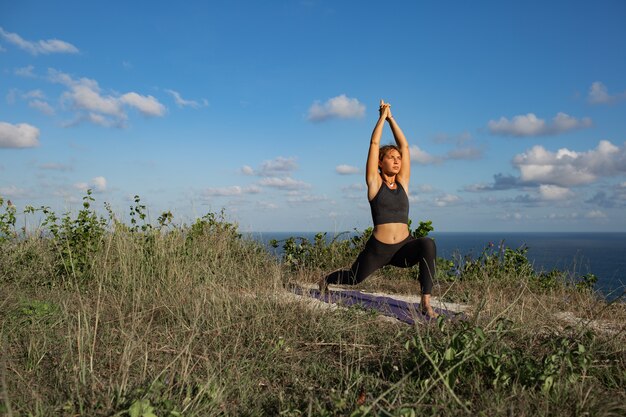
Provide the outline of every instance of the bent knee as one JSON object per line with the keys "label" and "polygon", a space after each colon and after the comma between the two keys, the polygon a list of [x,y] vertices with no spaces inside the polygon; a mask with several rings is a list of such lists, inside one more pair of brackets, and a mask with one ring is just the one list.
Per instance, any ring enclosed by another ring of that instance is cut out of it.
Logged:
{"label": "bent knee", "polygon": [[417,239],[419,243],[420,248],[424,253],[432,256],[433,258],[436,257],[436,246],[435,242],[432,238],[428,237],[421,237]]}

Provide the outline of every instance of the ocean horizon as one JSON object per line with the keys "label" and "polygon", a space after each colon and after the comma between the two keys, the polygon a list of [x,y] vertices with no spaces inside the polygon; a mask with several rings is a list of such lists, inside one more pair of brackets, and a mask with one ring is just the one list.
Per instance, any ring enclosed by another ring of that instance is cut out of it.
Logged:
{"label": "ocean horizon", "polygon": [[[595,289],[609,300],[619,297],[626,287],[626,232],[432,232],[429,236],[435,240],[439,257],[447,259],[469,255],[476,259],[489,244],[498,245],[503,242],[506,247],[517,249],[523,246],[528,247],[527,257],[537,272],[548,271],[555,269],[569,273],[576,277],[592,272],[598,279]],[[317,232],[252,232],[247,235],[269,246],[269,241],[273,239],[282,240],[291,237],[300,237],[312,240]],[[339,235],[339,239],[347,239],[355,235],[354,230],[344,233],[327,232],[326,239],[330,240]],[[282,250],[271,248],[278,257]]]}

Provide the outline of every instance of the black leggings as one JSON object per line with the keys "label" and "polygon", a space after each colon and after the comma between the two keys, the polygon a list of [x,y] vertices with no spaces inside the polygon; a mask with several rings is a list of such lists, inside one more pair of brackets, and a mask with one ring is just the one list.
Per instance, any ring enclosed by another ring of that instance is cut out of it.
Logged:
{"label": "black leggings", "polygon": [[436,245],[432,239],[427,237],[416,238],[409,236],[404,241],[394,244],[382,243],[371,236],[363,249],[350,269],[338,270],[325,277],[327,284],[355,285],[361,282],[375,271],[386,265],[392,265],[397,267],[406,268],[419,264],[419,273],[418,277],[423,294],[431,294],[432,288],[432,278],[435,274]]}

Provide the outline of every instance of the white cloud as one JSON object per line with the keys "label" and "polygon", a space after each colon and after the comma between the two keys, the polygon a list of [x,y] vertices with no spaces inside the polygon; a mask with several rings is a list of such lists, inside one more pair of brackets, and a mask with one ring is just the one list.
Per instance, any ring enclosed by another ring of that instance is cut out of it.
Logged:
{"label": "white cloud", "polygon": [[245,165],[240,169],[243,175],[255,175],[264,177],[273,176],[290,173],[298,168],[295,157],[286,158],[281,156],[279,156],[272,160],[267,160],[262,163],[258,170],[255,171],[252,167]]}
{"label": "white cloud", "polygon": [[91,183],[93,187],[96,192],[102,192],[106,191],[107,187],[107,183],[106,179],[102,176],[99,176],[92,179]]}
{"label": "white cloud", "polygon": [[515,156],[512,163],[521,171],[521,181],[562,186],[571,186],[591,183],[603,176],[611,176],[626,172],[626,145],[620,148],[603,139],[596,148],[585,152],[576,152],[563,148],[555,152],[550,152],[538,144],[526,152]]}
{"label": "white cloud", "polygon": [[70,108],[78,113],[74,121],[64,125],[72,126],[84,121],[107,127],[123,127],[128,117],[125,110],[124,105],[135,108],[146,116],[161,117],[167,112],[165,106],[152,96],[144,96],[132,91],[119,96],[103,95],[97,81],[87,78],[73,79],[70,75],[51,69],[49,69],[49,79],[53,82],[65,85],[69,90],[62,94],[62,101],[70,104]]}
{"label": "white cloud", "polygon": [[417,146],[418,145],[414,145],[409,148],[410,152],[411,163],[415,162],[421,164],[432,164],[441,163],[442,159],[439,157],[431,155]]}
{"label": "white cloud", "polygon": [[47,102],[40,100],[33,100],[29,102],[29,106],[41,112],[46,115],[54,115],[55,111]]}
{"label": "white cloud", "polygon": [[259,183],[260,185],[269,187],[290,190],[294,190],[306,188],[310,188],[310,184],[308,184],[302,181],[296,180],[290,177],[281,178],[277,177],[268,177],[261,179]]}
{"label": "white cloud", "polygon": [[134,92],[130,92],[125,94],[120,97],[120,102],[128,105],[137,109],[143,114],[147,116],[158,117],[163,116],[166,110],[165,106],[158,102],[158,100],[152,96],[146,96],[140,95]]}
{"label": "white cloud", "polygon": [[61,53],[77,53],[80,51],[73,45],[64,41],[56,39],[33,41],[27,41],[17,34],[15,33],[6,32],[1,26],[0,29],[0,36],[8,42],[34,55],[42,54]]}
{"label": "white cloud", "polygon": [[27,148],[39,146],[39,137],[40,133],[39,129],[31,125],[24,123],[20,123],[15,125],[4,122],[0,122],[0,148]]}
{"label": "white cloud", "polygon": [[597,81],[593,82],[589,90],[588,97],[588,102],[592,104],[611,104],[621,100],[626,99],[626,91],[612,95],[608,93],[608,88],[601,82]]}
{"label": "white cloud", "polygon": [[435,199],[435,205],[439,207],[442,207],[452,205],[459,203],[462,200],[459,196],[451,194],[445,194],[440,196]]}
{"label": "white cloud", "polygon": [[165,91],[173,96],[176,103],[178,107],[190,107],[195,108],[204,107],[208,106],[208,102],[206,99],[202,99],[200,102],[193,100],[189,100],[183,99],[181,95],[177,91],[166,89]]}
{"label": "white cloud", "polygon": [[350,165],[342,164],[336,167],[336,172],[341,175],[345,175],[358,174],[360,170],[356,167]]}
{"label": "white cloud", "polygon": [[364,116],[365,112],[365,106],[359,102],[357,98],[349,98],[344,94],[330,99],[323,104],[318,101],[314,102],[309,109],[308,116],[308,120],[315,122],[323,121],[328,119],[335,118],[349,119],[350,118],[360,118]]}
{"label": "white cloud", "polygon": [[286,158],[278,155],[275,159],[262,162],[258,175],[269,176],[293,171],[297,169],[297,164],[295,161],[295,157]]}
{"label": "white cloud", "polygon": [[237,196],[247,194],[257,194],[261,192],[260,188],[256,186],[243,187],[239,186],[228,186],[226,187],[208,188],[202,191],[202,194],[206,197],[214,197]]}
{"label": "white cloud", "polygon": [[576,129],[588,128],[592,126],[592,120],[587,117],[581,119],[577,119],[562,112],[560,112],[552,119],[552,123],[548,123],[544,120],[539,118],[533,113],[529,113],[525,115],[514,116],[512,120],[502,117],[497,121],[491,119],[488,123],[488,127],[491,133],[509,136],[523,137],[528,136],[554,135]]}
{"label": "white cloud", "polygon": [[566,200],[574,196],[573,192],[567,188],[554,185],[539,185],[539,192],[542,200],[547,201],[555,201]]}
{"label": "white cloud", "polygon": [[86,193],[87,189],[91,189],[95,192],[99,193],[107,191],[107,180],[103,176],[99,176],[94,178],[88,182],[80,182],[73,184],[74,188]]}

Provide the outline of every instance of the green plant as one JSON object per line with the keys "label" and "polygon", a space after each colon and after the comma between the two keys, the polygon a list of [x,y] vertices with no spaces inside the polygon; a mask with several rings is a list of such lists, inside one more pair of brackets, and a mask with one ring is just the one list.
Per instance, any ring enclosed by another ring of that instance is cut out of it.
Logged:
{"label": "green plant", "polygon": [[[514,384],[533,389],[539,389],[545,393],[549,392],[555,384],[565,385],[576,381],[587,374],[591,359],[583,341],[579,341],[566,337],[548,338],[536,352],[510,347],[506,340],[507,336],[512,330],[512,322],[508,320],[500,320],[491,332],[487,332],[482,328],[464,320],[452,325],[441,316],[436,323],[441,334],[417,335],[407,341],[404,347],[413,354],[412,365],[417,370],[418,380],[423,390],[427,391],[440,381],[450,391],[467,381],[477,381],[486,388],[508,387]],[[590,343],[592,335],[586,334],[583,339]]]}
{"label": "green plant", "polygon": [[40,207],[45,217],[42,226],[47,229],[53,239],[60,260],[58,270],[59,274],[65,277],[70,277],[77,281],[83,281],[89,273],[92,257],[100,248],[106,229],[107,221],[104,217],[100,217],[90,206],[95,200],[92,196],[92,190],[88,190],[83,199],[82,208],[74,219],[68,211],[60,220],[48,207]]}
{"label": "green plant", "polygon": [[411,226],[412,222],[410,219],[408,223],[409,232],[413,237],[417,238],[429,236],[427,235],[435,229],[432,225],[432,221],[429,220],[424,222],[425,221],[420,221],[418,226],[415,230],[411,230]]}
{"label": "green plant", "polygon": [[[15,230],[16,216],[15,217],[16,210],[15,206],[9,200],[4,208],[4,213],[0,213],[0,243],[15,238],[17,234]],[[0,208],[4,207],[4,200],[0,195]]]}
{"label": "green plant", "polygon": [[512,249],[505,246],[503,241],[497,247],[491,242],[487,244],[478,257],[474,258],[469,254],[462,257],[456,256],[454,265],[448,270],[448,276],[455,277],[464,280],[469,280],[482,279],[485,275],[493,278],[501,276],[533,276],[534,272],[531,264],[527,257],[528,247],[523,245],[517,249]]}
{"label": "green plant", "polygon": [[592,273],[588,273],[581,276],[579,281],[575,283],[575,288],[580,291],[593,291],[594,287],[598,280],[597,276]]}

